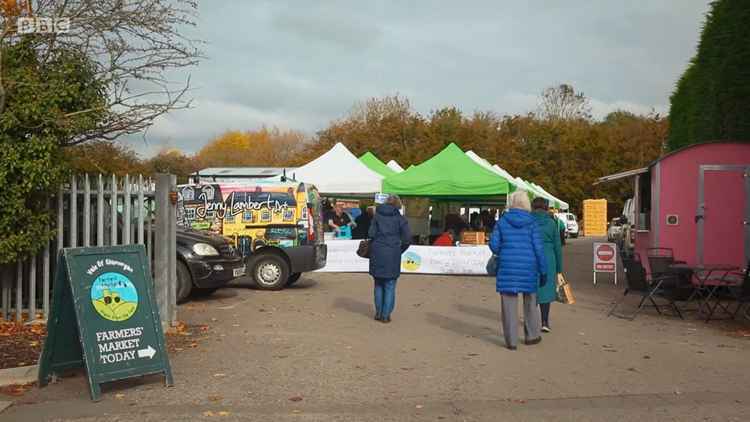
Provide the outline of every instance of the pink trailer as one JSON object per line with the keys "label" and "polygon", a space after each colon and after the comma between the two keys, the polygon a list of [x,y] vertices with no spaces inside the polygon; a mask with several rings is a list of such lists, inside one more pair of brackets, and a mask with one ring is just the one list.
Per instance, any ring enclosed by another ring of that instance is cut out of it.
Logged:
{"label": "pink trailer", "polygon": [[693,145],[666,155],[647,167],[601,178],[599,183],[629,177],[634,177],[635,223],[635,251],[645,258],[647,248],[672,248],[676,259],[686,261],[689,265],[712,264],[727,264],[745,268],[750,260],[750,143],[726,142]]}

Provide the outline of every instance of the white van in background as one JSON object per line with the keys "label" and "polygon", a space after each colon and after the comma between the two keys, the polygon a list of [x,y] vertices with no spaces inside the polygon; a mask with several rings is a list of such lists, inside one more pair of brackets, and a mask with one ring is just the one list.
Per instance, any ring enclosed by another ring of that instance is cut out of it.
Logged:
{"label": "white van in background", "polygon": [[565,224],[566,234],[568,237],[577,238],[579,235],[579,225],[577,219],[575,215],[571,213],[562,212],[555,215]]}

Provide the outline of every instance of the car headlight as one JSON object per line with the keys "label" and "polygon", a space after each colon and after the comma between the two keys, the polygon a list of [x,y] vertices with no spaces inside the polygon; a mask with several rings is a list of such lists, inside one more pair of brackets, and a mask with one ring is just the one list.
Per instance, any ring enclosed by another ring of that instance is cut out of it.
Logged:
{"label": "car headlight", "polygon": [[192,248],[194,253],[200,256],[218,256],[219,254],[216,248],[208,244],[204,243],[196,243]]}

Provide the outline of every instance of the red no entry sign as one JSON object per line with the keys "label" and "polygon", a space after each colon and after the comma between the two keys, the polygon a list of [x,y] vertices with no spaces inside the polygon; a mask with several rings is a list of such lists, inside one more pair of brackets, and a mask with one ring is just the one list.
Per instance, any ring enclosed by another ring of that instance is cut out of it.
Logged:
{"label": "red no entry sign", "polygon": [[611,261],[615,255],[615,251],[613,247],[607,244],[600,244],[599,248],[595,251],[598,257],[601,261]]}
{"label": "red no entry sign", "polygon": [[612,243],[594,243],[594,272],[606,272],[611,273],[616,272],[616,245]]}

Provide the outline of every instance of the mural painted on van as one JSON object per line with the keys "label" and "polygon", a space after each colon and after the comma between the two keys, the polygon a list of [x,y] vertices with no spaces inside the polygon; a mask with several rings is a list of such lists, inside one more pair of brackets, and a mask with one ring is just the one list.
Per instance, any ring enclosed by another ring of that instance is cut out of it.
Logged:
{"label": "mural painted on van", "polygon": [[284,248],[312,244],[318,230],[322,231],[317,215],[319,211],[319,196],[314,187],[302,183],[270,182],[263,184],[215,184],[183,185],[178,187],[178,225],[198,230],[205,230],[234,239],[235,245],[243,255],[248,255],[257,248],[265,246],[272,246]]}

